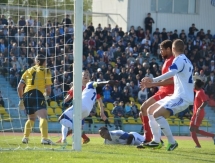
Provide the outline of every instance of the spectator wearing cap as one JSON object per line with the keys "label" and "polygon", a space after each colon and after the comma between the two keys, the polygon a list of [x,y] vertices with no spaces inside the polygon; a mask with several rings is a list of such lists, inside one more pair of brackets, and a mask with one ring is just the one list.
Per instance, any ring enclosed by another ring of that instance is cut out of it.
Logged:
{"label": "spectator wearing cap", "polygon": [[106,84],[108,85],[106,85],[102,88],[103,92],[103,103],[104,103],[108,102],[113,103],[114,101],[111,96],[112,89],[110,85]]}
{"label": "spectator wearing cap", "polygon": [[124,115],[124,110],[120,105],[119,107],[119,103],[120,102],[116,101],[112,104],[114,104],[114,109],[113,107],[112,113],[114,116],[114,121],[115,129],[118,130],[122,128],[122,126],[121,123],[122,125],[121,117],[125,116]]}
{"label": "spectator wearing cap", "polygon": [[214,71],[215,69],[214,60],[211,60],[209,67],[210,72],[211,71]]}
{"label": "spectator wearing cap", "polygon": [[9,16],[8,19],[8,25],[14,25],[14,21],[13,21],[11,16]]}

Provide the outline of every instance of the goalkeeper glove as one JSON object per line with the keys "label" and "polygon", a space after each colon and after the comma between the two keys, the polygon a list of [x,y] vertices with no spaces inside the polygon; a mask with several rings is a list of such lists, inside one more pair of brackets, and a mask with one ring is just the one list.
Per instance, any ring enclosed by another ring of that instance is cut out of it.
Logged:
{"label": "goalkeeper glove", "polygon": [[24,102],[23,99],[20,99],[18,106],[20,110],[25,110]]}

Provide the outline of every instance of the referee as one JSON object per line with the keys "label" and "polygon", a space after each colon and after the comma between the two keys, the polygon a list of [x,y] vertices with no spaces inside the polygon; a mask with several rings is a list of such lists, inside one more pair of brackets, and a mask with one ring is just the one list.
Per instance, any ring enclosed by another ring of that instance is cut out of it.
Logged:
{"label": "referee", "polygon": [[51,74],[50,70],[46,67],[46,58],[43,54],[38,54],[35,58],[35,65],[30,68],[26,70],[22,76],[17,88],[18,95],[20,99],[19,104],[18,104],[20,109],[26,111],[28,118],[28,119],[25,124],[24,135],[23,140],[22,138],[22,143],[28,143],[29,139],[29,136],[34,125],[36,117],[40,118],[39,119],[39,126],[41,134],[41,144],[46,144],[50,145],[55,144],[49,139],[48,138],[48,130],[47,113],[46,100],[44,95],[48,95],[47,96],[51,94],[51,87],[52,83],[51,78]]}

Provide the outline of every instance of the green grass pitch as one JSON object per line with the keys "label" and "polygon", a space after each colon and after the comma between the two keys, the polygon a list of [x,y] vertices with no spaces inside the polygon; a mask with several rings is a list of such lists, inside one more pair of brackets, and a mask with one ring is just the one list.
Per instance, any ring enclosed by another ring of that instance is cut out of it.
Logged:
{"label": "green grass pitch", "polygon": [[[45,146],[40,144],[40,136],[32,136],[28,145],[21,144],[21,135],[15,136],[6,136],[8,137],[0,136],[0,162],[5,163],[56,163],[96,163],[211,163],[215,163],[215,146],[211,138],[199,138],[202,148],[198,149],[194,148],[194,142],[189,138],[181,139],[180,137],[176,137],[179,144],[179,147],[175,150],[170,152],[166,151],[165,147],[158,149],[154,150],[150,149],[138,149],[134,146],[118,145],[103,145],[103,139],[97,136],[93,136],[89,135],[91,140],[89,144],[82,145],[82,152],[72,151],[72,145],[71,139],[68,144],[63,151],[64,147],[59,144],[52,146]],[[53,137],[52,141],[56,141],[59,137]],[[164,138],[165,145],[168,141]],[[14,150],[4,150],[9,148]]]}

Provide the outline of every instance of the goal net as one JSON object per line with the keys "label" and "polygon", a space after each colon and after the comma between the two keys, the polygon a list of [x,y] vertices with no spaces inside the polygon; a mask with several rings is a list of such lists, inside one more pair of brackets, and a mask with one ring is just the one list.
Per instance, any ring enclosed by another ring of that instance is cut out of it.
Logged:
{"label": "goal net", "polygon": [[[47,67],[51,70],[53,86],[52,87],[52,92],[47,103],[49,138],[55,143],[61,136],[61,126],[58,122],[58,118],[62,111],[62,101],[67,92],[70,88],[73,80],[73,62],[74,58],[73,53],[74,29],[74,1],[68,0],[34,0],[9,0],[5,3],[0,3],[1,8],[0,37],[1,50],[0,53],[1,64],[0,85],[1,97],[3,97],[4,104],[0,104],[0,150],[29,149],[65,149],[65,147],[61,145],[51,145],[49,146],[41,145],[41,137],[38,118],[36,120],[29,138],[29,144],[22,144],[23,133],[27,116],[25,112],[18,109],[18,104],[19,100],[16,89],[19,81],[26,69],[34,65],[34,59],[38,52],[39,52],[45,55],[47,59]],[[89,5],[90,1],[84,0],[85,8]],[[72,144],[72,140],[69,138],[68,143]],[[72,150],[71,146],[67,149]]]}

